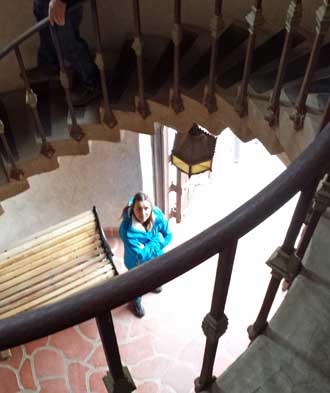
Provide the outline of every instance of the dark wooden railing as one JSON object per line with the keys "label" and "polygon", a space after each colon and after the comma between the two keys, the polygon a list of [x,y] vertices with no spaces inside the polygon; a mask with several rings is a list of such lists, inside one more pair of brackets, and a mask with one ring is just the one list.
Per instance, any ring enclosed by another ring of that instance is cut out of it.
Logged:
{"label": "dark wooden railing", "polygon": [[330,27],[330,0],[323,0],[323,5],[319,7],[316,13],[316,34],[313,45],[312,50],[307,67],[304,77],[297,100],[295,109],[290,117],[293,122],[295,130],[300,130],[303,128],[306,111],[306,102],[309,91],[317,62],[318,61],[321,47],[324,41],[324,39]]}
{"label": "dark wooden railing", "polygon": [[254,5],[250,13],[246,17],[249,27],[249,37],[246,55],[242,80],[239,89],[238,94],[235,105],[235,109],[240,117],[244,117],[248,115],[248,85],[252,66],[254,50],[255,48],[257,28],[263,23],[262,10],[262,0],[256,0]]}
{"label": "dark wooden railing", "polygon": [[292,0],[289,6],[287,14],[286,27],[286,35],[279,66],[277,75],[275,83],[270,100],[270,104],[268,110],[268,112],[265,118],[273,128],[278,127],[279,123],[280,107],[280,99],[282,87],[288,62],[289,58],[291,52],[294,35],[298,27],[299,27],[302,15],[302,0]]}
{"label": "dark wooden railing", "polygon": [[[201,373],[195,382],[196,393],[211,385],[214,378],[212,372],[219,339],[227,329],[228,317],[224,314],[238,240],[271,215],[297,193],[302,191],[283,244],[266,263],[272,268],[272,276],[262,306],[255,322],[248,330],[251,341],[263,332],[266,326],[270,309],[282,278],[291,283],[300,271],[302,259],[318,221],[329,204],[330,186],[328,168],[328,160],[330,145],[330,104],[328,104],[321,126],[322,131],[317,138],[289,168],[257,195],[222,220],[185,243],[150,263],[116,277],[109,282],[59,302],[0,321],[0,350],[19,345],[54,333],[92,318],[96,318],[110,371],[108,378],[125,385],[125,393],[134,390],[134,385],[121,363],[110,310],[123,304],[187,272],[218,253],[219,258],[211,307],[201,326],[207,338]],[[262,20],[261,0],[257,0],[248,17],[250,35],[242,83],[236,107],[240,116],[247,115],[247,90],[256,38],[256,28]],[[145,119],[150,113],[144,93],[143,65],[139,1],[133,0],[135,35],[133,46],[137,56],[139,91],[137,109]],[[0,59],[10,52],[15,51],[28,94],[32,109],[36,109],[36,99],[31,89],[18,45],[49,23],[47,17],[14,41],[0,53]],[[96,61],[100,70],[106,120],[108,126],[113,127],[116,121],[111,110],[106,84],[103,62],[101,41],[95,0],[91,1],[98,54]],[[84,135],[76,120],[70,93],[69,79],[66,74],[63,58],[55,27],[50,28],[58,56],[61,72],[61,81],[65,91],[72,122],[71,136],[79,141]],[[213,36],[208,90],[210,106],[208,110],[212,112],[215,96],[214,92],[215,70],[222,1],[216,1],[215,6],[216,21]],[[281,86],[291,40],[288,33],[274,94],[274,105],[278,104]],[[308,88],[320,45],[317,36],[303,85]],[[2,132],[0,136],[11,164],[11,177],[21,178],[23,174],[17,167]],[[179,98],[179,63],[176,59],[174,88]],[[181,26],[180,1],[175,3],[175,24]],[[294,245],[303,224],[307,225],[296,251]],[[44,145],[51,150],[44,136],[41,124],[36,124]],[[318,26],[318,36],[324,34],[325,25],[320,22]],[[315,193],[319,180],[326,172],[322,187]],[[324,0],[323,11],[328,12],[328,1]],[[323,20],[319,11],[319,21]],[[308,210],[311,214],[306,218]]]}
{"label": "dark wooden railing", "polygon": [[184,109],[183,103],[180,91],[180,46],[182,39],[181,13],[181,0],[175,0],[174,5],[174,27],[172,33],[172,39],[174,47],[174,74],[173,89],[171,99],[171,105],[176,114],[177,113],[182,112]]}
{"label": "dark wooden railing", "polygon": [[216,75],[216,67],[218,56],[218,40],[221,34],[221,31],[223,27],[222,10],[222,0],[215,0],[214,13],[213,17],[211,21],[211,54],[209,70],[209,77],[208,82],[204,96],[204,103],[209,113],[213,113],[218,109],[216,99],[215,93]]}
{"label": "dark wooden railing", "polygon": [[[177,248],[158,258],[152,263],[146,264],[114,278],[110,282],[59,302],[0,321],[0,350],[19,345],[59,331],[105,313],[114,308],[126,303],[137,296],[144,294],[192,269],[214,255],[219,253],[219,264],[210,314],[207,315],[203,324],[203,329],[207,336],[206,347],[202,371],[196,382],[196,389],[200,391],[212,382],[212,374],[213,362],[218,340],[225,330],[227,321],[224,311],[236,245],[239,239],[258,225],[278,209],[300,190],[305,190],[299,202],[287,235],[285,250],[290,251],[295,237],[299,232],[303,214],[310,199],[310,187],[328,170],[328,154],[330,147],[330,125],[329,123],[316,139],[290,167],[258,194],[225,218]],[[273,280],[268,291],[272,296],[277,291],[278,281]],[[306,187],[306,177],[310,181]]]}

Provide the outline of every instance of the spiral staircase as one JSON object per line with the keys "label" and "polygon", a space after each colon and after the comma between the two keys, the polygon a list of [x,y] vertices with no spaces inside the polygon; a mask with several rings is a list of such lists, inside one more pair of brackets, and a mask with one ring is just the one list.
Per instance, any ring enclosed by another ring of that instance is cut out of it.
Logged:
{"label": "spiral staircase", "polygon": [[[327,32],[330,26],[330,4],[328,0],[311,2],[294,0],[278,5],[264,3],[260,0],[239,2],[213,1],[202,6],[193,0],[189,6],[177,1],[160,5],[160,16],[149,3],[139,5],[139,1],[127,2],[125,11],[118,5],[97,4],[94,0],[85,2],[85,15],[91,16],[92,22],[86,29],[87,35],[95,37],[95,60],[100,70],[103,96],[100,101],[78,111],[73,109],[61,51],[57,45],[61,68],[61,78],[31,85],[25,73],[24,55],[31,64],[31,53],[36,53],[37,41],[26,47],[27,39],[36,36],[38,29],[47,24],[47,20],[28,30],[9,44],[1,42],[0,58],[1,74],[11,76],[15,54],[19,69],[10,82],[0,79],[4,87],[0,87],[0,115],[3,125],[1,133],[0,201],[15,196],[29,187],[28,179],[31,175],[57,169],[59,156],[87,154],[89,139],[120,143],[121,129],[154,134],[154,123],[162,123],[185,134],[195,121],[217,136],[228,126],[243,142],[258,138],[270,153],[279,155],[288,164],[300,157],[276,184],[249,205],[250,211],[243,205],[241,217],[226,220],[198,237],[199,248],[191,243],[160,258],[159,267],[144,267],[128,276],[128,284],[135,279],[141,284],[125,291],[125,281],[120,277],[112,287],[101,286],[92,296],[104,294],[111,308],[188,270],[218,252],[224,253],[225,267],[233,262],[237,240],[299,190],[303,190],[293,221],[282,249],[287,256],[296,255],[294,243],[302,224],[312,222],[313,232],[317,222],[306,220],[305,215],[313,200],[317,182],[324,173],[329,132],[321,132],[330,120],[329,99],[330,58]],[[212,385],[213,392],[239,392],[243,383],[252,391],[310,391],[292,387],[287,390],[272,380],[266,387],[248,382],[249,368],[245,374],[237,370],[244,357],[217,383],[212,378],[212,345],[225,329],[225,315],[212,309],[202,328],[208,339],[201,377],[196,383],[196,392]],[[0,326],[9,344],[37,337],[31,332],[16,340],[24,322],[22,315]],[[247,354],[260,351],[268,344],[257,338],[267,326],[267,305],[262,310],[249,334],[256,343]],[[106,38],[101,26],[109,15],[122,21],[120,39]],[[292,275],[270,261],[273,274],[266,300],[278,287],[280,278],[286,277],[292,281],[298,273]],[[41,314],[35,314],[34,324],[44,326],[37,335],[53,332],[55,328],[43,323]],[[96,315],[87,311],[70,323],[66,320],[56,325],[63,327]],[[174,263],[179,259],[193,257],[190,262],[178,270]],[[218,295],[223,297],[228,283],[221,283]],[[157,270],[159,274],[147,284],[141,283]],[[211,17],[210,29],[204,24],[206,12]],[[51,311],[60,317],[61,309],[53,304]],[[243,215],[246,228],[238,229],[238,223]],[[164,32],[172,20],[172,37]],[[299,156],[315,140],[306,156]],[[239,383],[232,380],[236,372],[240,374]],[[117,289],[122,294],[110,301]],[[16,327],[15,335],[10,336],[10,328]],[[216,236],[220,236],[222,245],[216,244]],[[307,247],[303,244],[304,252],[299,256],[301,261]],[[74,303],[67,303],[67,313]],[[241,15],[248,10],[246,21]],[[87,295],[79,301],[90,301]],[[215,299],[212,307],[220,307]],[[210,332],[213,323],[215,338]],[[260,374],[260,381],[269,378]],[[106,310],[98,305],[98,312]],[[231,274],[229,267],[224,277]],[[153,23],[160,24],[156,31]],[[56,27],[53,32],[56,41]],[[273,195],[276,201],[270,202]]]}

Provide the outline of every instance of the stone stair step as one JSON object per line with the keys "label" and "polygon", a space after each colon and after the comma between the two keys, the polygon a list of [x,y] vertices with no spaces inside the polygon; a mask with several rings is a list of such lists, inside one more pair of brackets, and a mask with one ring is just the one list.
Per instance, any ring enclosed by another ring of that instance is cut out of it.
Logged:
{"label": "stone stair step", "polygon": [[[309,59],[310,55],[310,50],[304,49],[304,53],[301,53],[299,57],[296,57],[289,61],[283,83],[286,84],[303,77],[304,76]],[[277,73],[277,68],[274,68],[273,70],[261,73],[252,77],[251,80],[252,87],[259,93],[262,93],[272,89],[273,88]],[[329,56],[330,44],[327,44],[322,47],[320,51],[320,56],[316,68],[316,72],[321,69],[326,67],[330,65],[330,60]]]}
{"label": "stone stair step", "polygon": [[[271,62],[275,59],[279,59],[281,55],[285,38],[286,30],[282,30],[269,38],[263,43],[256,48],[254,52],[253,61],[251,71],[252,74]],[[240,81],[243,75],[244,68],[245,56],[241,59],[237,63],[224,73],[219,75],[217,83],[218,83],[220,87],[226,89]],[[300,34],[296,34],[293,43],[293,47],[299,45],[306,39]]]}
{"label": "stone stair step", "polygon": [[[247,30],[235,24],[230,24],[222,33],[218,40],[218,61],[217,68],[219,68],[222,61],[232,52],[238,47],[247,39],[248,35]],[[189,71],[189,78],[187,74],[184,84],[186,88],[191,88],[196,85],[202,80],[208,76],[209,72],[210,61],[211,53],[210,42],[211,38],[209,33],[209,47],[207,51],[200,56],[198,60]]]}
{"label": "stone stair step", "polygon": [[[156,95],[169,78],[173,76],[174,60],[174,46],[172,41],[168,39],[168,42],[159,59],[157,63],[153,68],[148,77],[146,81],[146,92],[152,96]],[[180,47],[180,57],[181,59],[189,49],[193,43],[197,36],[197,33],[188,30],[183,27],[182,35],[182,39]]]}
{"label": "stone stair step", "polygon": [[124,42],[117,60],[113,68],[107,72],[108,87],[109,93],[110,103],[114,104],[118,102],[127,88],[129,81],[131,77],[136,71],[136,59],[134,51],[131,47],[133,42],[133,37],[128,37]]}

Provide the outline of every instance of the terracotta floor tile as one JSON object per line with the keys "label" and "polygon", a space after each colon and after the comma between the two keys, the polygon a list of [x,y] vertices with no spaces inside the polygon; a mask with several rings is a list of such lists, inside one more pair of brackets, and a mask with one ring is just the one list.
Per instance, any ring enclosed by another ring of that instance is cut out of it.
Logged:
{"label": "terracotta floor tile", "polygon": [[106,373],[105,371],[98,371],[93,373],[92,373],[89,378],[89,385],[91,393],[108,393],[103,381],[103,377],[107,374]]}
{"label": "terracotta floor tile", "polygon": [[102,345],[100,344],[97,348],[94,353],[88,361],[89,362],[87,363],[96,368],[101,367],[107,367],[107,363]]}
{"label": "terracotta floor tile", "polygon": [[155,379],[159,378],[161,379],[163,375],[171,365],[171,360],[166,358],[162,356],[155,356],[154,358],[146,360],[141,360],[138,366],[134,366],[129,368],[132,374],[134,380],[134,377],[140,379]]}
{"label": "terracotta floor tile", "polygon": [[34,362],[36,374],[38,377],[55,376],[64,376],[66,372],[64,361],[62,357],[59,353],[52,349],[44,348],[34,354]]}
{"label": "terracotta floor tile", "polygon": [[32,373],[31,363],[29,359],[26,359],[23,364],[19,374],[20,374],[20,380],[25,389],[36,390],[36,385],[33,374]]}
{"label": "terracotta floor tile", "polygon": [[32,354],[34,350],[43,346],[47,344],[48,340],[48,337],[44,337],[38,340],[33,341],[26,344],[25,345],[25,349],[27,354],[30,355]]}
{"label": "terracotta floor tile", "polygon": [[92,319],[80,324],[79,327],[80,331],[86,336],[91,339],[94,339],[99,338],[99,335],[97,326],[96,321],[95,319]]}
{"label": "terracotta floor tile", "polygon": [[18,347],[13,348],[9,351],[11,351],[11,357],[8,359],[3,361],[2,360],[0,364],[3,365],[9,365],[15,368],[16,369],[18,369],[21,363],[23,354],[22,346],[18,346]]}
{"label": "terracotta floor tile", "polygon": [[69,383],[71,388],[71,393],[80,393],[85,392],[87,391],[85,374],[89,369],[89,368],[80,364],[76,362],[74,362],[69,365],[68,370]]}
{"label": "terracotta floor tile", "polygon": [[128,343],[120,346],[120,351],[122,362],[128,365],[133,365],[137,363],[142,359],[145,359],[154,356],[153,343],[153,336],[145,336],[143,337],[134,339]]}
{"label": "terracotta floor tile", "polygon": [[70,328],[63,331],[57,333],[52,336],[50,341],[50,345],[63,351],[66,357],[70,359],[71,358],[76,358],[85,359],[90,352],[93,348],[93,345],[88,341],[77,331],[73,328]]}
{"label": "terracotta floor tile", "polygon": [[147,382],[137,386],[136,392],[139,393],[158,393],[159,391],[158,384],[157,384],[153,382]]}
{"label": "terracotta floor tile", "polygon": [[16,376],[14,372],[11,370],[0,365],[0,382],[1,380],[0,387],[0,393],[16,393],[19,389]]}
{"label": "terracotta floor tile", "polygon": [[194,379],[199,376],[189,367],[182,363],[178,362],[172,362],[171,365],[163,376],[162,379],[162,383],[166,384],[174,389],[176,393],[188,393],[194,385]]}
{"label": "terracotta floor tile", "polygon": [[59,378],[57,379],[48,380],[44,381],[40,381],[40,384],[41,388],[40,393],[71,393],[68,389],[66,385],[65,380]]}

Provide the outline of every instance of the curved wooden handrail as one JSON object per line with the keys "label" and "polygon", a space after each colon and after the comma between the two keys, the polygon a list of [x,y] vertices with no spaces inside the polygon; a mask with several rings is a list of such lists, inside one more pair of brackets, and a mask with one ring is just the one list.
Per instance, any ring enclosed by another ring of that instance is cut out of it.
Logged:
{"label": "curved wooden handrail", "polygon": [[[46,26],[49,22],[49,17],[47,17],[35,24],[8,44],[5,48],[0,51],[0,60],[29,38],[37,32]],[[67,12],[70,12],[78,7],[83,3],[87,1],[88,0],[82,0],[68,8]]]}
{"label": "curved wooden handrail", "polygon": [[315,140],[283,173],[256,195],[236,210],[220,221],[178,247],[153,261],[114,278],[109,282],[57,303],[11,317],[0,321],[0,350],[19,345],[24,343],[59,331],[104,313],[129,301],[137,296],[145,293],[181,275],[195,267],[222,250],[235,239],[239,239],[258,225],[277,210],[293,196],[327,169],[328,163],[328,154],[330,147],[330,123]]}

